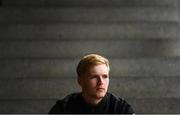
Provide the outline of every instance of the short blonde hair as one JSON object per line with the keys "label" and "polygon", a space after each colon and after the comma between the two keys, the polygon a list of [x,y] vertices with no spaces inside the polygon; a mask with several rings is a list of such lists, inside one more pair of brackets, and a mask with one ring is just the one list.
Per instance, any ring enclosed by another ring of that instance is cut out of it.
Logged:
{"label": "short blonde hair", "polygon": [[76,70],[78,77],[82,75],[82,74],[86,72],[89,67],[95,65],[105,64],[109,70],[110,71],[109,63],[108,59],[105,58],[105,57],[95,54],[90,54],[85,56],[80,60],[80,61],[76,69]]}

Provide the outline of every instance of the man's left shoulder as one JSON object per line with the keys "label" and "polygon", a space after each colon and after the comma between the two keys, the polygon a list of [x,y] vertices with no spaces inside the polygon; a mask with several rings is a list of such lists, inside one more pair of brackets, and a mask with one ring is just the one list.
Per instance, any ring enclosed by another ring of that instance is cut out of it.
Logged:
{"label": "man's left shoulder", "polygon": [[129,114],[133,114],[134,112],[134,110],[133,110],[131,105],[124,99],[110,93],[107,93],[107,96],[112,104],[113,105],[114,105],[113,109],[114,107],[114,112],[117,113]]}
{"label": "man's left shoulder", "polygon": [[111,93],[108,93],[106,94],[108,98],[112,101],[117,101],[115,102],[122,103],[123,102],[128,104],[125,100],[125,99],[119,97]]}

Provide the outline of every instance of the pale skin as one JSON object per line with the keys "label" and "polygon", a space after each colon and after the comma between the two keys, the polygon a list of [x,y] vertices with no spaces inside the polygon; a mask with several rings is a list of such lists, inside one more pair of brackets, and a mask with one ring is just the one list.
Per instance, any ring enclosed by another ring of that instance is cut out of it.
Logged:
{"label": "pale skin", "polygon": [[83,97],[87,103],[95,105],[99,103],[102,100],[106,93],[108,89],[109,83],[109,68],[104,64],[97,64],[99,65],[94,65],[89,67],[89,68],[85,73],[78,77],[78,82],[82,89],[82,93]]}

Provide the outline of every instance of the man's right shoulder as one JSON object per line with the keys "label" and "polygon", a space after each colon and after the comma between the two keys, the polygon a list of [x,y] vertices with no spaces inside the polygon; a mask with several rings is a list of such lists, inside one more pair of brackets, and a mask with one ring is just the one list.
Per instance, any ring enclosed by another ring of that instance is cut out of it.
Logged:
{"label": "man's right shoulder", "polygon": [[50,114],[55,113],[64,113],[68,105],[70,105],[74,103],[75,103],[75,102],[81,94],[82,93],[72,93],[74,94],[70,94],[68,95],[62,99],[56,101],[56,103],[51,109],[49,113],[52,113]]}
{"label": "man's right shoulder", "polygon": [[57,103],[60,102],[67,102],[75,100],[80,97],[81,93],[73,93],[68,95],[62,99],[57,101]]}

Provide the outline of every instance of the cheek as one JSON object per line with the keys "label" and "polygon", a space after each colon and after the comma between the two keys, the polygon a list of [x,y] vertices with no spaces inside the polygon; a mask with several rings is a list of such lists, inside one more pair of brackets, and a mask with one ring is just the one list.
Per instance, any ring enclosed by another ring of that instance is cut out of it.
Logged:
{"label": "cheek", "polygon": [[97,83],[97,80],[95,79],[91,80],[89,80],[87,84],[88,84],[89,87],[96,87]]}
{"label": "cheek", "polygon": [[105,82],[108,87],[109,84],[109,79],[106,79]]}
{"label": "cheek", "polygon": [[107,79],[107,80],[109,84],[109,79]]}

